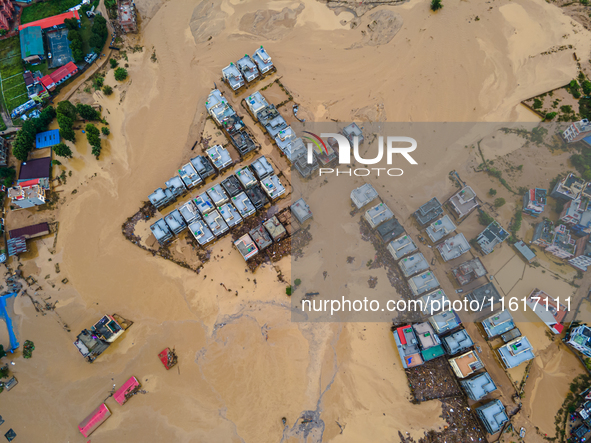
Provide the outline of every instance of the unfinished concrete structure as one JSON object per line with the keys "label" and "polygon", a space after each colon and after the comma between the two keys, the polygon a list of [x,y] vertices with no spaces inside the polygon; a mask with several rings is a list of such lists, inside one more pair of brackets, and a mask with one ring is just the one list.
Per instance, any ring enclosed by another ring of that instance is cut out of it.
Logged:
{"label": "unfinished concrete structure", "polygon": [[264,250],[273,243],[272,239],[270,235],[267,230],[262,226],[264,225],[260,225],[250,231],[249,234],[253,240],[260,251]]}
{"label": "unfinished concrete structure", "polygon": [[138,29],[137,26],[137,15],[134,2],[131,0],[118,0],[118,13],[117,17],[118,23],[124,33],[136,33]]}
{"label": "unfinished concrete structure", "polygon": [[460,219],[466,216],[476,208],[479,206],[477,201],[475,192],[473,191],[471,187],[467,186],[451,197],[449,201],[452,207],[456,214]]}
{"label": "unfinished concrete structure", "polygon": [[426,203],[420,207],[414,214],[420,226],[424,226],[430,223],[439,217],[443,214],[443,209],[441,204],[438,199],[434,197]]}
{"label": "unfinished concrete structure", "polygon": [[479,258],[474,258],[476,259],[469,260],[450,270],[460,285],[463,286],[470,283],[475,280],[486,275],[487,271],[482,263]]}
{"label": "unfinished concrete structure", "polygon": [[312,218],[312,213],[308,205],[303,198],[299,198],[294,204],[292,204],[290,208],[292,213],[296,218],[301,225],[308,219]]}

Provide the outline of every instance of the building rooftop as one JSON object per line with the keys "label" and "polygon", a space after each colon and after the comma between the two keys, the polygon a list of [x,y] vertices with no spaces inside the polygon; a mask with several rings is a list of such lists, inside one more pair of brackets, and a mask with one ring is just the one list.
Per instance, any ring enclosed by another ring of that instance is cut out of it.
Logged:
{"label": "building rooftop", "polygon": [[544,219],[543,221],[535,225],[534,229],[534,233],[532,239],[532,244],[534,244],[543,247],[550,245],[554,240],[554,225],[552,221],[548,219]]}
{"label": "building rooftop", "polygon": [[421,226],[425,225],[432,222],[443,214],[443,209],[441,204],[438,199],[434,197],[422,206],[414,213],[415,217]]}
{"label": "building rooftop", "polygon": [[464,217],[477,207],[478,207],[478,203],[476,200],[476,195],[471,187],[467,186],[451,197],[450,200],[452,207],[460,218]]}
{"label": "building rooftop", "polygon": [[273,242],[269,234],[262,224],[261,224],[249,232],[250,237],[251,237],[257,246],[259,250],[263,250],[272,244]]}
{"label": "building rooftop", "polygon": [[166,242],[171,239],[173,235],[165,221],[163,219],[159,219],[154,223],[150,227],[150,229],[154,235],[157,241],[162,244]]}
{"label": "building rooftop", "polygon": [[423,314],[428,315],[432,315],[445,309],[444,304],[449,302],[449,300],[442,289],[438,289],[422,296],[421,299],[423,309],[422,310]]}
{"label": "building rooftop", "polygon": [[449,238],[443,242],[436,246],[440,253],[442,257],[446,262],[454,259],[459,257],[470,250],[471,248],[463,233],[459,233],[453,237]]}
{"label": "building rooftop", "polygon": [[171,189],[165,188],[164,190],[161,188],[157,188],[153,193],[149,195],[149,201],[157,208],[163,207],[174,199]]}
{"label": "building rooftop", "polygon": [[229,63],[231,64],[222,69],[222,76],[228,83],[232,90],[236,91],[240,88],[245,85],[243,76],[237,67],[234,63]]}
{"label": "building rooftop", "polygon": [[484,367],[483,363],[478,356],[474,351],[470,351],[462,355],[448,360],[454,372],[458,378],[465,378]]}
{"label": "building rooftop", "polygon": [[509,420],[504,407],[500,400],[497,399],[477,408],[476,409],[477,414],[480,419],[489,433],[494,434],[500,431],[505,423]]}
{"label": "building rooftop", "polygon": [[342,133],[349,141],[352,147],[354,142],[354,137],[358,137],[358,143],[361,144],[364,140],[364,138],[361,130],[357,124],[356,123],[352,123],[343,128]]}
{"label": "building rooftop", "polygon": [[497,349],[498,354],[505,365],[508,369],[518,366],[521,364],[534,358],[533,348],[527,338],[528,337],[523,336],[513,340],[505,345]]}
{"label": "building rooftop", "polygon": [[484,372],[465,380],[460,381],[460,383],[466,392],[469,398],[473,400],[477,401],[483,398],[490,393],[495,391],[497,388],[488,372]]}
{"label": "building rooftop", "polygon": [[436,288],[439,286],[439,283],[432,271],[426,271],[409,279],[408,283],[413,294],[417,296]]}
{"label": "building rooftop", "polygon": [[543,212],[547,203],[547,189],[535,188],[529,190],[524,194],[523,205],[523,211],[531,215],[537,216]]}
{"label": "building rooftop", "polygon": [[459,265],[451,270],[452,273],[460,285],[463,286],[470,283],[475,280],[486,275],[487,271],[482,263],[479,258],[474,258],[476,259],[469,260]]}
{"label": "building rooftop", "polygon": [[167,187],[172,193],[173,197],[176,197],[181,195],[186,191],[186,187],[181,179],[178,175],[175,175],[167,181],[166,180],[165,184]]}
{"label": "building rooftop", "polygon": [[296,202],[292,204],[290,208],[293,215],[295,216],[299,223],[303,223],[308,219],[312,218],[312,213],[308,205],[303,198],[299,198]]}
{"label": "building rooftop", "polygon": [[238,179],[241,183],[244,189],[247,189],[257,184],[258,183],[253,173],[247,165],[245,167],[238,169],[235,174]]}
{"label": "building rooftop", "polygon": [[283,185],[279,179],[276,175],[271,175],[261,180],[260,184],[262,188],[270,198],[272,201],[282,196],[286,191]]}
{"label": "building rooftop", "polygon": [[215,207],[218,207],[225,203],[229,201],[229,198],[220,184],[219,183],[214,185],[206,191],[208,195],[213,203]]}
{"label": "building rooftop", "polygon": [[9,233],[10,238],[14,238],[21,237],[28,239],[35,238],[44,235],[49,234],[50,230],[49,226],[47,222],[43,222],[36,224],[27,226],[20,228],[10,230]]}
{"label": "building rooftop", "polygon": [[257,113],[269,105],[263,95],[258,91],[252,94],[245,99],[245,103],[253,115],[256,117]]}
{"label": "building rooftop", "polygon": [[585,185],[585,181],[571,173],[563,179],[557,182],[551,194],[552,197],[564,200],[574,200],[578,196],[579,196]]}
{"label": "building rooftop", "polygon": [[404,233],[404,228],[400,224],[396,218],[391,218],[378,226],[377,231],[378,234],[384,243],[388,244],[393,240],[397,238]]}
{"label": "building rooftop", "polygon": [[252,162],[250,166],[257,178],[261,180],[265,178],[274,174],[274,170],[272,166],[266,158],[265,156],[262,156]]}
{"label": "building rooftop", "polygon": [[288,127],[287,123],[277,110],[274,105],[270,105],[257,113],[257,118],[271,137],[273,139],[277,136],[280,131],[285,129]]}
{"label": "building rooftop", "polygon": [[39,20],[19,25],[18,29],[21,31],[29,27],[41,27],[41,29],[46,29],[51,28],[55,26],[60,26],[64,24],[64,19],[73,19],[80,20],[79,12],[76,10],[72,11],[68,11],[64,13],[56,15]]}
{"label": "building rooftop", "polygon": [[234,244],[240,253],[243,257],[245,261],[249,259],[258,254],[258,249],[254,242],[249,235],[250,234],[245,234],[236,241],[235,240]]}
{"label": "building rooftop", "polygon": [[196,220],[201,218],[201,215],[193,201],[190,200],[179,208],[179,211],[186,223],[189,224]]}
{"label": "building rooftop", "polygon": [[21,58],[24,59],[33,56],[44,56],[45,53],[43,43],[42,30],[40,26],[32,26],[22,30],[19,34],[21,53]]}
{"label": "building rooftop", "polygon": [[461,322],[457,314],[452,310],[447,310],[429,317],[429,321],[435,330],[437,334],[443,334],[456,328],[461,324]]}
{"label": "building rooftop", "polygon": [[420,354],[420,351],[415,333],[411,325],[400,327],[393,331],[393,334],[402,363],[404,368],[409,368],[423,364],[423,360]]}
{"label": "building rooftop", "polygon": [[278,241],[288,234],[283,226],[278,220],[275,215],[268,220],[263,223],[263,225],[267,230],[273,239],[274,241]]}
{"label": "building rooftop", "polygon": [[189,162],[181,167],[178,171],[180,177],[187,188],[187,189],[191,189],[197,186],[203,181],[195,169],[191,162]]}
{"label": "building rooftop", "polygon": [[197,172],[204,181],[208,177],[215,174],[215,170],[213,166],[209,160],[204,156],[199,155],[191,159],[191,163],[194,167]]}
{"label": "building rooftop", "polygon": [[10,238],[6,243],[6,247],[8,252],[8,256],[15,256],[21,253],[27,252],[26,238],[22,237]]}
{"label": "building rooftop", "polygon": [[353,190],[350,195],[352,201],[355,206],[360,209],[374,200],[378,197],[378,194],[371,184],[365,182],[365,184]]}
{"label": "building rooftop", "polygon": [[565,329],[562,323],[567,313],[567,308],[558,301],[543,291],[535,288],[528,297],[526,301],[527,306],[543,321],[554,334],[560,334]]}
{"label": "building rooftop", "polygon": [[428,236],[434,243],[442,239],[457,228],[448,215],[446,215],[441,218],[437,220],[427,227],[426,231]]}
{"label": "building rooftop", "polygon": [[44,178],[49,179],[51,172],[51,157],[46,157],[44,158],[34,159],[25,161],[21,163],[18,180],[20,182],[28,180],[36,179],[40,179]]}
{"label": "building rooftop", "polygon": [[256,209],[252,203],[243,191],[239,194],[231,198],[231,203],[235,206],[242,218],[245,218],[255,213]]}
{"label": "building rooftop", "polygon": [[203,219],[213,234],[217,237],[219,237],[228,231],[228,226],[220,214],[216,209],[212,211],[203,215]]}
{"label": "building rooftop", "polygon": [[164,217],[165,222],[166,222],[170,229],[174,234],[178,234],[188,227],[187,226],[186,223],[178,210],[174,210]]}
{"label": "building rooftop", "polygon": [[205,245],[215,239],[215,237],[210,230],[205,222],[201,220],[196,220],[188,226],[189,231],[191,232],[197,241],[201,246]]}
{"label": "building rooftop", "polygon": [[505,333],[501,334],[501,337],[504,343],[508,343],[509,342],[515,338],[519,337],[522,335],[519,329],[515,328]]}
{"label": "building rooftop", "polygon": [[[485,284],[473,290],[473,291],[466,295],[467,298],[470,302],[475,301],[478,305],[477,312],[490,308],[491,304],[500,303],[502,298],[492,282],[489,282]],[[470,309],[474,310],[471,302],[470,307]]]}
{"label": "building rooftop", "polygon": [[259,72],[256,65],[247,53],[246,55],[237,61],[238,68],[247,82],[251,82],[255,80],[259,76]]}
{"label": "building rooftop", "polygon": [[265,74],[271,70],[274,66],[271,58],[263,47],[264,46],[260,46],[254,53],[253,58],[258,68],[262,74]]}
{"label": "building rooftop", "polygon": [[449,355],[453,355],[468,349],[474,344],[471,338],[465,329],[461,329],[447,336],[442,338],[443,344],[447,351],[448,351]]}
{"label": "building rooftop", "polygon": [[501,243],[506,240],[509,236],[509,232],[503,229],[501,225],[496,221],[492,221],[485,229],[476,239],[482,251],[485,255],[493,252],[495,246]]}
{"label": "building rooftop", "polygon": [[404,235],[389,243],[387,248],[395,259],[397,260],[414,251],[418,249],[417,247],[409,235]]}
{"label": "building rooftop", "polygon": [[230,228],[242,223],[242,218],[239,213],[237,209],[230,203],[226,203],[218,208],[222,216]]}
{"label": "building rooftop", "polygon": [[439,337],[435,333],[430,323],[428,322],[423,322],[412,325],[415,333],[415,334],[418,339],[421,349],[425,350],[432,347],[437,346],[441,344]]}
{"label": "building rooftop", "polygon": [[531,262],[536,256],[536,255],[523,241],[519,241],[513,245],[527,262]]}
{"label": "building rooftop", "polygon": [[234,197],[241,193],[243,189],[238,179],[235,175],[231,175],[224,179],[221,183],[221,185],[226,192],[229,197]]}
{"label": "building rooftop", "polygon": [[365,218],[368,222],[372,228],[376,228],[377,226],[395,216],[388,206],[384,203],[379,203],[379,204],[369,209],[365,214]]}
{"label": "building rooftop", "polygon": [[482,325],[489,338],[492,338],[507,332],[515,327],[515,323],[514,322],[511,314],[509,310],[504,310],[492,315],[481,322]]}
{"label": "building rooftop", "polygon": [[216,145],[206,150],[206,153],[209,159],[217,170],[220,171],[232,164],[232,160],[228,150],[220,145]]}
{"label": "building rooftop", "polygon": [[199,195],[193,200],[197,208],[202,215],[204,215],[216,208],[215,207],[214,203],[208,195],[207,192],[203,192],[203,193]]}
{"label": "building rooftop", "polygon": [[280,150],[290,159],[292,146],[296,139],[296,135],[290,125],[288,127],[278,132],[277,136],[275,137],[275,141]]}
{"label": "building rooftop", "polygon": [[269,203],[269,201],[265,193],[257,183],[244,191],[257,210],[262,208]]}
{"label": "building rooftop", "polygon": [[402,259],[398,263],[403,273],[407,278],[417,273],[429,269],[429,264],[421,252],[415,254]]}
{"label": "building rooftop", "polygon": [[421,350],[421,355],[424,361],[426,362],[442,356],[445,355],[445,350],[442,345],[435,345],[437,346],[429,347],[431,348]]}
{"label": "building rooftop", "polygon": [[61,142],[60,134],[58,129],[54,129],[56,130],[51,130],[39,133],[36,136],[36,143],[35,145],[36,149],[40,149],[50,147],[57,145]]}

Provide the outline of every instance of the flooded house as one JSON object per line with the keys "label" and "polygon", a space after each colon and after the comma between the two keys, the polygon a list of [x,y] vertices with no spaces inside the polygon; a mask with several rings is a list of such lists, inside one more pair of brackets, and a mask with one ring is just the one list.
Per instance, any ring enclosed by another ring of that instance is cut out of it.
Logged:
{"label": "flooded house", "polygon": [[365,182],[365,184],[353,190],[350,195],[351,200],[357,209],[361,209],[362,208],[377,198],[378,198],[378,194],[371,184]]}
{"label": "flooded house", "polygon": [[258,254],[258,249],[255,243],[248,234],[245,234],[236,241],[235,240],[234,245],[240,253],[244,259],[246,261]]}
{"label": "flooded house", "polygon": [[256,209],[244,192],[232,197],[231,202],[238,211],[241,217],[244,218],[248,217],[256,212]]}
{"label": "flooded house", "polygon": [[384,203],[380,203],[373,207],[366,212],[364,216],[372,228],[375,228],[385,221],[389,220],[395,216],[388,206]]}
{"label": "flooded house", "polygon": [[230,63],[229,65],[222,69],[222,77],[224,81],[228,84],[233,91],[237,91],[245,85],[244,79],[239,69],[234,63]]}
{"label": "flooded house", "polygon": [[266,193],[262,190],[259,184],[256,184],[245,190],[245,192],[248,197],[257,210],[261,209],[269,203]]}
{"label": "flooded house", "polygon": [[244,79],[249,83],[255,81],[259,76],[259,71],[255,63],[248,54],[244,54],[246,55],[237,61],[237,66],[241,73]]}
{"label": "flooded house", "polygon": [[191,159],[190,161],[193,166],[198,174],[204,181],[208,177],[214,175],[216,172],[213,166],[207,157],[199,155]]}
{"label": "flooded house", "polygon": [[192,189],[196,187],[202,183],[202,179],[197,172],[191,162],[189,162],[181,167],[178,171],[180,177],[187,188],[188,189]]}
{"label": "flooded house", "polygon": [[263,179],[260,183],[262,188],[266,193],[272,201],[277,199],[281,197],[286,191],[283,185],[279,179],[276,175],[272,175]]}
{"label": "flooded house", "polygon": [[77,348],[84,358],[92,362],[100,355],[117,339],[123,334],[125,330],[112,315],[105,315],[89,329],[84,329],[77,337],[77,339],[74,343]]}
{"label": "flooded house", "polygon": [[445,215],[428,226],[426,230],[427,234],[433,243],[435,243],[441,240],[452,232],[457,228],[448,215]]}
{"label": "flooded house", "polygon": [[224,219],[227,224],[229,228],[231,228],[241,223],[242,223],[242,218],[237,209],[229,202],[222,205],[218,208],[220,213]]}
{"label": "flooded house", "polygon": [[161,218],[151,225],[150,229],[158,243],[163,244],[167,243],[169,241],[173,238],[173,234],[165,221]]}
{"label": "flooded house", "polygon": [[203,216],[203,219],[213,234],[217,237],[219,237],[226,233],[229,229],[228,225],[220,214],[217,210],[213,210]]}
{"label": "flooded house", "polygon": [[182,216],[179,210],[174,210],[164,217],[165,222],[173,233],[177,235],[187,228],[187,225]]}
{"label": "flooded house", "polygon": [[262,224],[252,230],[248,233],[257,246],[257,248],[261,251],[265,249],[270,246],[273,242],[271,237],[267,230],[262,226]]}
{"label": "flooded house", "polygon": [[277,242],[287,236],[287,232],[283,225],[279,221],[275,215],[268,220],[263,223],[263,225],[270,235],[272,237],[273,241]]}
{"label": "flooded house", "polygon": [[201,215],[199,211],[193,201],[189,200],[189,201],[180,207],[179,210],[180,213],[187,224],[188,225],[194,221],[200,219]]}
{"label": "flooded house", "polygon": [[229,153],[228,150],[220,145],[216,145],[206,150],[206,154],[211,161],[219,173],[224,169],[232,165],[233,162]]}
{"label": "flooded house", "polygon": [[149,201],[158,209],[166,206],[171,203],[174,199],[172,192],[169,188],[161,189],[163,188],[157,188],[153,193],[149,195]]}
{"label": "flooded house", "polygon": [[274,65],[270,57],[262,45],[254,52],[253,59],[262,75],[266,74],[275,69]]}
{"label": "flooded house", "polygon": [[469,398],[475,401],[478,401],[497,389],[495,384],[488,372],[484,372],[472,377],[465,380],[460,380],[460,384],[466,393]]}
{"label": "flooded house", "polygon": [[188,229],[192,234],[199,244],[199,245],[204,246],[214,240],[215,238],[211,231],[207,225],[203,220],[197,220],[189,225]]}
{"label": "flooded house", "polygon": [[255,120],[258,113],[269,105],[269,104],[264,97],[258,90],[244,100],[250,112]]}
{"label": "flooded house", "polygon": [[358,125],[355,123],[351,123],[342,129],[342,133],[349,141],[352,147],[354,144],[354,140],[356,136],[359,145],[364,141],[364,138],[362,132]]}
{"label": "flooded house", "polygon": [[395,260],[398,260],[407,255],[417,250],[418,249],[416,245],[409,235],[404,235],[390,242],[387,247],[388,250]]}
{"label": "flooded house", "polygon": [[257,117],[258,120],[265,129],[271,138],[274,139],[278,134],[281,130],[285,130],[288,126],[286,121],[281,115],[274,105],[270,105],[258,112]]}
{"label": "flooded house", "polygon": [[234,197],[241,193],[243,189],[238,179],[235,175],[231,175],[224,179],[221,183],[221,185],[229,197]]}
{"label": "flooded house", "polygon": [[262,156],[257,159],[251,163],[250,167],[254,173],[257,179],[260,181],[269,176],[274,174],[274,169],[265,156]]}
{"label": "flooded house", "polygon": [[196,197],[193,201],[197,208],[201,214],[203,216],[208,213],[215,209],[214,203],[207,193],[208,192],[203,192]]}
{"label": "flooded house", "polygon": [[177,175],[178,176],[173,176],[172,178],[165,182],[165,184],[170,191],[171,191],[174,198],[178,197],[184,194],[187,190],[187,189],[184,184],[180,177]]}
{"label": "flooded house", "polygon": [[442,338],[442,343],[444,347],[449,355],[454,355],[460,352],[470,349],[474,344],[471,338],[465,329],[461,329],[453,333]]}
{"label": "flooded house", "polygon": [[107,406],[103,403],[98,407],[79,424],[78,428],[82,435],[87,438],[101,425],[111,416],[111,413]]}
{"label": "flooded house", "polygon": [[312,218],[312,213],[308,205],[302,197],[296,201],[290,206],[291,213],[293,214],[300,224],[302,224],[309,219]]}
{"label": "flooded house", "polygon": [[229,198],[225,192],[222,186],[218,183],[213,186],[207,190],[207,193],[213,203],[215,207],[218,207],[225,203],[229,201]]}
{"label": "flooded house", "polygon": [[425,270],[429,269],[429,264],[421,252],[402,259],[398,263],[400,268],[402,272],[405,277],[409,277]]}
{"label": "flooded house", "polygon": [[257,184],[258,182],[254,176],[253,172],[251,170],[248,166],[246,166],[236,170],[235,174],[244,189],[247,189]]}

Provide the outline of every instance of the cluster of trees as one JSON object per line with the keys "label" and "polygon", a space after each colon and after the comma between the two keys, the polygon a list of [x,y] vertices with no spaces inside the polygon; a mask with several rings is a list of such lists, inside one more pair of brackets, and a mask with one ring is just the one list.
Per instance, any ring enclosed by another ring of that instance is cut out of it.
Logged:
{"label": "cluster of trees", "polygon": [[[78,63],[84,60],[84,54],[83,50],[84,42],[77,23],[76,19],[67,19],[63,21],[69,30],[68,34],[68,38],[74,61]],[[97,53],[100,53],[108,37],[108,32],[106,24],[106,19],[100,15],[96,15],[91,30],[91,35],[88,41],[88,45]]]}
{"label": "cluster of trees", "polygon": [[61,143],[59,144],[53,148],[54,153],[59,156],[67,158],[72,158],[72,152],[70,148],[65,144]]}
{"label": "cluster of trees", "polygon": [[86,132],[87,139],[92,148],[91,153],[98,159],[100,155],[102,147],[101,146],[100,132],[98,128],[94,125],[92,123],[88,123],[85,128]]}
{"label": "cluster of trees", "polygon": [[35,141],[36,134],[40,132],[46,131],[49,125],[56,115],[56,110],[50,106],[41,111],[39,118],[30,119],[24,122],[22,128],[18,131],[12,144],[12,153],[19,161],[26,161],[28,157],[29,152],[33,149]]}
{"label": "cluster of trees", "polygon": [[570,157],[571,164],[577,169],[577,171],[581,174],[582,178],[588,181],[591,181],[591,154],[584,150],[583,150],[581,154],[575,154]]}
{"label": "cluster of trees", "polygon": [[430,7],[432,11],[436,11],[442,8],[443,6],[442,1],[440,0],[432,0],[431,3]]}
{"label": "cluster of trees", "polygon": [[94,22],[91,29],[92,33],[89,40],[89,46],[94,49],[97,54],[100,53],[108,37],[108,32],[106,24],[106,19],[101,15],[96,15],[94,18]]}
{"label": "cluster of trees", "polygon": [[116,69],[115,68],[114,75],[115,80],[120,81],[122,81],[126,79],[128,75],[127,69],[120,67]]}
{"label": "cluster of trees", "polygon": [[[100,120],[101,117],[100,112],[93,108],[92,106],[80,103],[75,106],[70,102],[66,100],[58,103],[57,110],[57,119],[60,131],[60,135],[63,139],[71,142],[75,142],[75,133],[73,127],[75,120],[79,117],[85,120]],[[68,152],[61,148],[62,152]],[[63,155],[61,156],[68,157],[68,155]]]}
{"label": "cluster of trees", "polygon": [[77,29],[70,29],[67,37],[70,42],[70,48],[75,62],[78,63],[84,60],[83,45],[83,41],[81,35]]}

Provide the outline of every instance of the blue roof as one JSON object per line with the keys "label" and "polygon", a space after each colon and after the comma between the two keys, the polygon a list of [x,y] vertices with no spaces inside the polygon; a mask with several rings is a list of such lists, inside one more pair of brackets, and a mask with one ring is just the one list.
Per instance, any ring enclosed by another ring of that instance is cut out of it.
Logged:
{"label": "blue roof", "polygon": [[54,129],[56,130],[52,130],[36,134],[36,148],[39,149],[54,146],[60,143],[61,139],[60,138],[59,129]]}
{"label": "blue roof", "polygon": [[583,141],[590,145],[591,145],[591,136],[590,136],[583,138]]}

